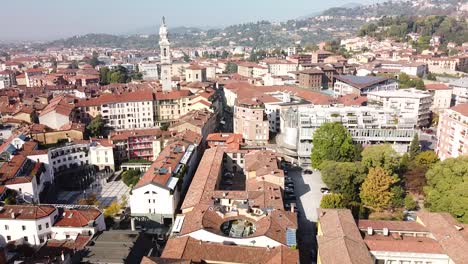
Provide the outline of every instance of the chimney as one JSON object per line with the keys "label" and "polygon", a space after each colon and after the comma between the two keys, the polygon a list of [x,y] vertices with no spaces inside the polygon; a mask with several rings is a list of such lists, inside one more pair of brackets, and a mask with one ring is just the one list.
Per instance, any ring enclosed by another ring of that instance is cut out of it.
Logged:
{"label": "chimney", "polygon": [[389,229],[387,228],[383,228],[383,234],[384,236],[388,236],[389,234]]}
{"label": "chimney", "polygon": [[172,167],[170,165],[168,169],[169,173],[172,173]]}
{"label": "chimney", "polygon": [[11,214],[11,218],[14,219],[15,219],[15,213],[13,211]]}
{"label": "chimney", "polygon": [[371,236],[373,235],[373,228],[371,227],[367,227],[367,234]]}

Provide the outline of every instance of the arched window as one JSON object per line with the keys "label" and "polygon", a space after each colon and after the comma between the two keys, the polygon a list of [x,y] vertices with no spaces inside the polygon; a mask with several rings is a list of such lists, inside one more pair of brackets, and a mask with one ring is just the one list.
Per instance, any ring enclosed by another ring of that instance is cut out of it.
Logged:
{"label": "arched window", "polygon": [[167,55],[167,48],[164,48],[163,51],[163,56],[166,57]]}

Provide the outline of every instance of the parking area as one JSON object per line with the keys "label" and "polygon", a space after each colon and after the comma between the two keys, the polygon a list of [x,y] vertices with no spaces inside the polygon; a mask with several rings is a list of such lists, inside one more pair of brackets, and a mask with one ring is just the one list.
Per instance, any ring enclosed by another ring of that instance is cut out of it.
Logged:
{"label": "parking area", "polygon": [[316,240],[315,238],[316,234],[316,224],[318,216],[316,210],[320,206],[320,202],[323,194],[321,193],[320,188],[325,187],[319,171],[314,171],[310,174],[305,174],[300,170],[293,170],[288,172],[288,176],[294,181],[294,191],[296,198],[296,205],[298,212],[298,223],[299,227],[298,234],[298,239],[300,254],[300,263],[312,263],[312,255],[315,256]]}

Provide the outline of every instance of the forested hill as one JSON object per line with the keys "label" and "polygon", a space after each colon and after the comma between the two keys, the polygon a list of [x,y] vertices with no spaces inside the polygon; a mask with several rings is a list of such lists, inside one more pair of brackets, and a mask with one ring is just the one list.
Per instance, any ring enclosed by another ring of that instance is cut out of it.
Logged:
{"label": "forested hill", "polygon": [[366,24],[359,30],[358,34],[361,36],[369,36],[381,39],[386,38],[393,38],[400,41],[407,41],[411,40],[406,36],[410,33],[416,33],[420,35],[417,43],[415,43],[423,49],[428,47],[431,36],[435,35],[442,37],[442,46],[445,47],[447,43],[454,42],[460,45],[464,42],[468,41],[468,24],[465,19],[448,16],[436,16],[418,17],[400,16],[398,17],[385,17],[376,22]]}

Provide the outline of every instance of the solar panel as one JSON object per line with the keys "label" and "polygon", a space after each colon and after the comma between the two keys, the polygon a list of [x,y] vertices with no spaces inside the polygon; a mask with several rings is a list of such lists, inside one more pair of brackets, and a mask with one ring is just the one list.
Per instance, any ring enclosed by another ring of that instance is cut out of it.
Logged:
{"label": "solar panel", "polygon": [[296,230],[294,229],[287,229],[286,232],[286,242],[287,246],[293,246],[297,245],[296,236]]}

